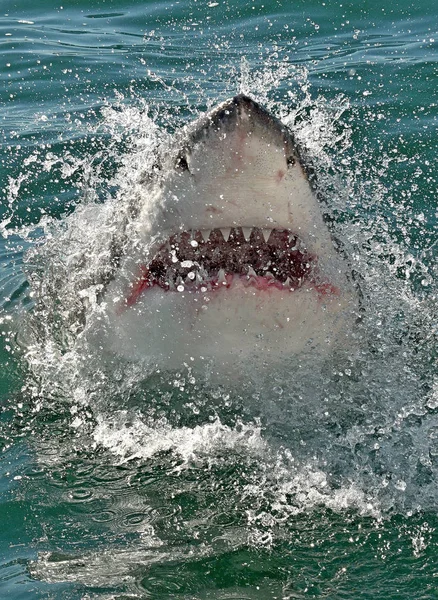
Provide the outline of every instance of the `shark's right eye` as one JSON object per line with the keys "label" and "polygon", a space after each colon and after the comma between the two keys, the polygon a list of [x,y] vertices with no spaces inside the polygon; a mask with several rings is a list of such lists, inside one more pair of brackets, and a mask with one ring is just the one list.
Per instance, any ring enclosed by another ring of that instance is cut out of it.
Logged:
{"label": "shark's right eye", "polygon": [[189,167],[187,159],[185,155],[180,154],[177,158],[176,163],[176,168],[181,171],[189,171]]}

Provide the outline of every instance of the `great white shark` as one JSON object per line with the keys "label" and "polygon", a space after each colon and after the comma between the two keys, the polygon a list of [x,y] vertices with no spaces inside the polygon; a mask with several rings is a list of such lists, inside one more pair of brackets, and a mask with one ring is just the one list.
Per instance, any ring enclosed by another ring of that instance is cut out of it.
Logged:
{"label": "great white shark", "polygon": [[136,241],[129,253],[119,259],[115,275],[107,285],[99,309],[99,345],[129,359],[142,359],[171,368],[209,360],[229,367],[252,357],[270,361],[302,352],[328,349],[348,336],[356,308],[356,296],[348,277],[345,259],[335,248],[315,190],[315,177],[304,159],[292,131],[249,96],[240,94],[224,102],[175,134],[172,144],[163,149],[153,168],[141,176],[141,192],[135,214],[126,230],[128,237]]}

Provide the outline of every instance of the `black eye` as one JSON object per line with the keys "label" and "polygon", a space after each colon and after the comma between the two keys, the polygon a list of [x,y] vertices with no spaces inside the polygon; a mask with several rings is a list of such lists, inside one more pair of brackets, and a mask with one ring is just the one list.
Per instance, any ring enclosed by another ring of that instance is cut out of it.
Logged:
{"label": "black eye", "polygon": [[291,156],[287,157],[287,166],[293,166],[295,164],[295,160],[294,156],[290,155]]}
{"label": "black eye", "polygon": [[186,156],[182,155],[179,155],[176,162],[176,168],[182,171],[189,171],[189,168]]}

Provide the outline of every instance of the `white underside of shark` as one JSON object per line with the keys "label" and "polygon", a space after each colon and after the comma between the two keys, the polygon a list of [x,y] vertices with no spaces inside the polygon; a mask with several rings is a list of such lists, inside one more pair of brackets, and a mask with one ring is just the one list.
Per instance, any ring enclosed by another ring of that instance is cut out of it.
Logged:
{"label": "white underside of shark", "polygon": [[310,349],[328,349],[349,334],[356,307],[356,297],[347,279],[345,261],[335,249],[319,205],[299,156],[292,134],[276,119],[250,98],[240,95],[225,102],[176,135],[172,147],[162,152],[160,168],[150,177],[144,179],[138,211],[127,230],[128,237],[137,241],[131,253],[122,258],[114,279],[109,283],[94,321],[86,330],[100,346],[132,360],[143,360],[169,368],[211,360],[216,365],[230,366],[252,357],[267,360],[284,357]]}

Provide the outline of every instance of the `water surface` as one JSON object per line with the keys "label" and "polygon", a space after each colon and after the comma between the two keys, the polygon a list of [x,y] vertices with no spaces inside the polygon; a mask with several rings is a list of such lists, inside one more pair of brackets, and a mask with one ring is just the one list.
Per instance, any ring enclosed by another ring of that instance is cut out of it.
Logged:
{"label": "water surface", "polygon": [[[10,599],[245,598],[430,599],[438,596],[438,428],[436,243],[437,235],[437,14],[432,2],[404,2],[386,7],[378,3],[246,1],[211,2],[77,1],[59,5],[21,1],[2,6],[0,18],[1,217],[1,417],[2,477],[0,481],[1,545],[0,596]],[[249,369],[247,386],[238,390],[205,381],[189,372],[147,376],[136,365],[113,364],[100,367],[78,348],[69,352],[71,332],[53,317],[54,298],[68,311],[76,300],[58,282],[78,283],[100,265],[99,252],[118,201],[148,157],[155,141],[237,91],[251,94],[292,127],[314,161],[335,236],[343,243],[360,284],[364,309],[355,350],[298,373],[274,371],[263,377]],[[30,318],[36,290],[46,299],[46,312]],[[74,250],[86,248],[88,261],[67,263]]]}

